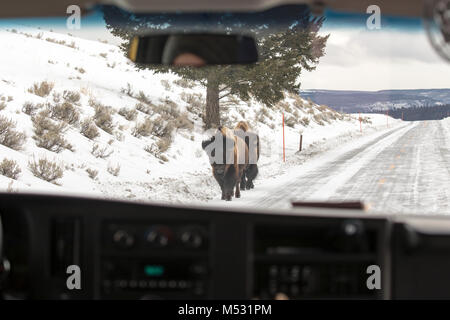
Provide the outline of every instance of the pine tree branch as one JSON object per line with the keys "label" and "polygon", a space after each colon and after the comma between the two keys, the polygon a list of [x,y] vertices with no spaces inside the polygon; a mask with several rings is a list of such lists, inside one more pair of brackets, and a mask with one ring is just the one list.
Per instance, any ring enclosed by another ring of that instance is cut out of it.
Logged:
{"label": "pine tree branch", "polygon": [[232,92],[230,91],[225,94],[221,96],[219,96],[219,100],[220,100],[232,94]]}
{"label": "pine tree branch", "polygon": [[228,85],[224,87],[220,89],[219,88],[219,92],[222,92],[232,87],[230,86],[232,85]]}

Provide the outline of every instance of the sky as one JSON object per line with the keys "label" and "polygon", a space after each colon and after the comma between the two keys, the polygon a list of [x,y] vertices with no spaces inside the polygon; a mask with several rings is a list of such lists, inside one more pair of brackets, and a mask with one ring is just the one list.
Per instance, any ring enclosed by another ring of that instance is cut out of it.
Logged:
{"label": "sky", "polygon": [[417,89],[450,88],[450,64],[442,59],[434,50],[430,44],[424,29],[420,29],[412,31],[402,30],[384,29],[371,31],[367,29],[324,28],[320,34],[330,34],[326,49],[326,54],[320,61],[316,69],[311,72],[305,72],[301,77],[302,89],[356,90],[374,91],[392,89]]}
{"label": "sky", "polygon": [[[309,72],[304,71],[300,77],[301,89],[356,90],[372,91],[394,89],[417,89],[450,88],[450,64],[437,55],[430,44],[425,31],[420,20],[406,20],[386,18],[382,17],[381,30],[368,30],[366,23],[367,16],[361,15],[355,16],[329,14],[320,32],[321,35],[330,35],[325,51],[326,55],[321,58],[316,70]],[[68,30],[64,19],[47,20],[45,25],[40,21],[24,20],[14,21],[14,24],[27,26],[40,25],[42,28],[93,40],[106,40],[114,45],[122,42],[110,34],[106,28],[101,15],[97,14],[83,19],[81,30]]]}

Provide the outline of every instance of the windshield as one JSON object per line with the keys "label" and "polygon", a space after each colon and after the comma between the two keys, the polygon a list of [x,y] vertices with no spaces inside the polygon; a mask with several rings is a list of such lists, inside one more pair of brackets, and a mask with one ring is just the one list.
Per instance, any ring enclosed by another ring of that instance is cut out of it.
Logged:
{"label": "windshield", "polygon": [[[0,180],[0,190],[10,192],[40,192],[189,205],[193,204],[274,209],[291,207],[292,201],[362,201],[369,213],[450,214],[450,66],[433,49],[420,19],[388,17],[376,7],[365,16],[328,12],[322,17],[313,16],[306,6],[289,6],[256,13],[223,13],[134,15],[113,7],[99,7],[89,15],[79,18],[76,6],[59,18],[13,19],[0,21]],[[201,68],[134,65],[126,56],[132,36],[151,33],[161,34],[172,32],[223,33],[248,35],[256,39],[260,61],[255,65],[232,66],[210,66]],[[220,163],[209,146],[223,138],[232,140],[231,159],[240,152],[243,162]]]}

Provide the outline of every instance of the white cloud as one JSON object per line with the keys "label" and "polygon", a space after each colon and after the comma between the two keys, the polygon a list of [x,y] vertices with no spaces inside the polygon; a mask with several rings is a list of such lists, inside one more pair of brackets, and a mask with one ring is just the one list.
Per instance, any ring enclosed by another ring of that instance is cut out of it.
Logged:
{"label": "white cloud", "polygon": [[410,32],[397,30],[384,30],[378,31],[341,29],[337,30],[324,29],[323,33],[331,35],[326,50],[326,56],[322,58],[316,70],[312,72],[304,73],[301,78],[302,89],[309,89],[364,90],[400,89],[441,88],[450,88],[450,65],[441,59],[433,50],[427,39],[425,31]]}

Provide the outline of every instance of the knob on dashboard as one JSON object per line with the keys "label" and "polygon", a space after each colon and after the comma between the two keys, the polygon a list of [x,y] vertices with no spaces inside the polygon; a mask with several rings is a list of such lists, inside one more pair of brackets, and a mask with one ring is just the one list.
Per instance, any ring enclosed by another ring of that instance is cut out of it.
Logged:
{"label": "knob on dashboard", "polygon": [[366,231],[364,225],[362,221],[357,219],[349,219],[342,222],[341,226],[336,239],[335,238],[335,243],[339,248],[343,252],[364,252],[368,250],[368,247]]}
{"label": "knob on dashboard", "polygon": [[203,237],[201,233],[197,230],[193,229],[187,229],[183,231],[182,230],[180,237],[180,239],[181,243],[187,247],[194,248],[200,248],[203,243]]}
{"label": "knob on dashboard", "polygon": [[113,242],[118,246],[124,248],[128,248],[133,246],[134,244],[134,236],[126,231],[124,230],[117,230],[113,235]]}
{"label": "knob on dashboard", "polygon": [[145,240],[150,244],[154,246],[160,247],[164,247],[168,246],[172,239],[172,232],[168,227],[160,226],[155,226],[151,228],[146,232],[145,236]]}

